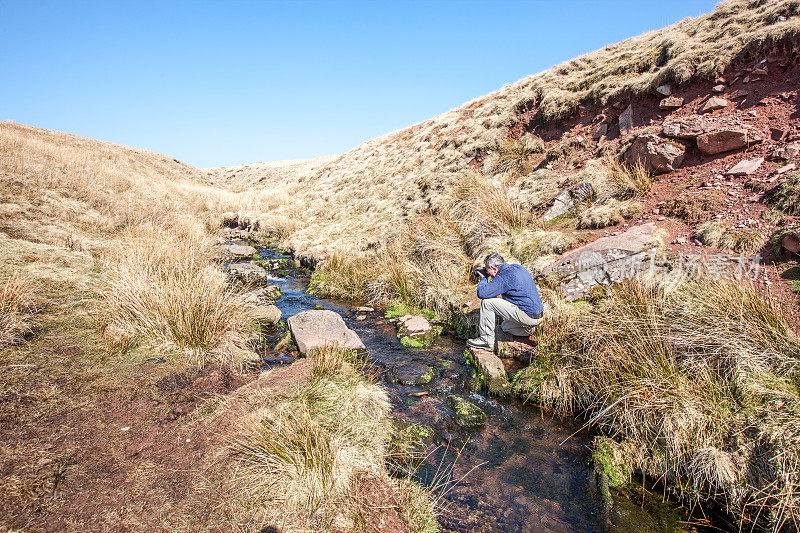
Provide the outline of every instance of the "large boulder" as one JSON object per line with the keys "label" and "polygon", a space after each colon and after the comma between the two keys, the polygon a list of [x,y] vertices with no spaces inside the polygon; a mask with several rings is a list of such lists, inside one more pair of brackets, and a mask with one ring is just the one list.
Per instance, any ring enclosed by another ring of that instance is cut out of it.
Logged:
{"label": "large boulder", "polygon": [[549,221],[568,212],[578,204],[591,198],[594,194],[594,190],[592,184],[588,182],[581,182],[563,191],[554,199],[554,203],[550,208],[542,217],[542,221]]}
{"label": "large boulder", "polygon": [[671,172],[677,169],[683,161],[685,153],[685,147],[678,143],[664,139],[652,134],[638,136],[625,153],[624,158],[627,163],[633,165],[639,164],[648,172],[656,174]]}
{"label": "large boulder", "polygon": [[703,134],[697,137],[697,145],[700,151],[707,155],[713,155],[743,148],[751,144],[761,142],[762,138],[761,134],[747,129],[740,129],[726,129]]}
{"label": "large boulder", "polygon": [[620,235],[604,237],[561,256],[558,260],[544,269],[544,274],[555,276],[559,283],[562,294],[568,301],[589,296],[592,288],[600,284],[608,284],[625,280],[649,268],[660,269],[664,267],[664,263],[657,251],[663,243],[662,236],[663,232],[652,222],[630,228]]}
{"label": "large boulder", "polygon": [[693,115],[673,122],[665,123],[662,127],[662,132],[665,136],[675,138],[693,140],[707,131],[709,126],[705,119],[697,115]]}
{"label": "large boulder", "polygon": [[356,333],[348,328],[341,316],[331,310],[310,310],[298,313],[288,319],[289,328],[300,352],[305,355],[310,355],[325,345],[335,345],[343,349],[352,349],[365,352],[366,348]]}

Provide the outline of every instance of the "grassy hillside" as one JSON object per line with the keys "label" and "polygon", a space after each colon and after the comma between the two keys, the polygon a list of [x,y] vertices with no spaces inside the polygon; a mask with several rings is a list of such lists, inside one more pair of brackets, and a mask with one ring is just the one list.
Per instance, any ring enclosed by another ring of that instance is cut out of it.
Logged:
{"label": "grassy hillside", "polygon": [[[800,34],[800,1],[735,0],[719,4],[714,12],[602,48],[521,80],[419,124],[368,141],[319,168],[302,168],[287,172],[274,183],[264,184],[265,170],[256,166],[237,168],[235,185],[249,183],[253,186],[288,193],[288,203],[297,207],[293,215],[302,216],[301,229],[290,234],[288,241],[299,253],[320,257],[333,250],[366,251],[381,247],[404,228],[404,222],[418,213],[439,209],[446,196],[483,157],[498,150],[509,136],[518,136],[523,130],[580,112],[578,107],[615,102],[627,95],[650,95],[664,82],[685,83],[696,78],[711,79],[720,74],[734,59],[765,43]],[[501,185],[510,181],[502,167],[483,166],[484,174],[495,175]],[[554,188],[552,175],[535,175],[537,186]],[[282,213],[263,219],[266,225],[285,226]],[[221,177],[231,172],[215,173]]]}

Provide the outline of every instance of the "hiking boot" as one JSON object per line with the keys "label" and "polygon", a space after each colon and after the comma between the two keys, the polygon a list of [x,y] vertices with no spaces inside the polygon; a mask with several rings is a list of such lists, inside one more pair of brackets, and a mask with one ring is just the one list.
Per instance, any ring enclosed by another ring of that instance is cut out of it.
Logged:
{"label": "hiking boot", "polygon": [[493,346],[481,338],[474,339],[469,339],[466,341],[467,345],[473,348],[486,350],[491,351],[493,350]]}

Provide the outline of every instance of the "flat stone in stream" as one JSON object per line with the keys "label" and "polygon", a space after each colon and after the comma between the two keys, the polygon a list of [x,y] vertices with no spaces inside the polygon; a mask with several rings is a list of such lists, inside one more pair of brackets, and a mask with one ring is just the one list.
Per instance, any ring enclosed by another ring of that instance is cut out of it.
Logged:
{"label": "flat stone in stream", "polygon": [[422,363],[407,363],[394,368],[394,375],[398,383],[405,385],[416,385],[420,386],[430,383],[434,376],[434,372],[432,368]]}
{"label": "flat stone in stream", "polygon": [[253,262],[239,262],[229,264],[227,267],[228,272],[237,279],[245,283],[267,283],[267,272],[260,266]]}
{"label": "flat stone in stream", "polygon": [[478,381],[482,389],[486,389],[489,393],[502,396],[511,394],[511,385],[508,379],[503,363],[498,356],[491,351],[468,347],[464,353],[465,360],[474,370]]}
{"label": "flat stone in stream", "polygon": [[458,396],[452,395],[447,397],[447,401],[454,411],[453,417],[456,423],[461,427],[465,429],[472,429],[485,424],[487,417],[484,411],[477,406]]}
{"label": "flat stone in stream", "polygon": [[366,351],[364,344],[355,332],[349,329],[340,315],[330,310],[311,310],[298,313],[288,318],[288,325],[300,353],[306,355],[313,355],[314,351],[325,345],[335,345],[343,349],[353,349],[359,351]]}

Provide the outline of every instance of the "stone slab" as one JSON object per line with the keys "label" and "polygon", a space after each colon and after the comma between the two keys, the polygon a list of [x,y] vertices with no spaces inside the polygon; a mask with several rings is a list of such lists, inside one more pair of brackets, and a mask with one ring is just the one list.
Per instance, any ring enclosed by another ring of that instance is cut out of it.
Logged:
{"label": "stone slab", "polygon": [[507,395],[511,393],[511,385],[508,379],[503,363],[500,358],[491,351],[468,347],[465,353],[465,358],[470,366],[475,369],[478,376],[489,393],[499,395]]}
{"label": "stone slab", "polygon": [[366,351],[366,347],[356,333],[348,328],[341,316],[331,310],[310,310],[301,312],[289,317],[288,322],[289,328],[300,352],[305,355],[311,355],[317,350],[326,345],[335,345],[343,349],[353,349],[359,351]]}
{"label": "stone slab", "polygon": [[740,176],[749,175],[755,172],[760,166],[764,162],[764,158],[755,158],[757,159],[746,160],[742,160],[726,172],[727,175]]}

